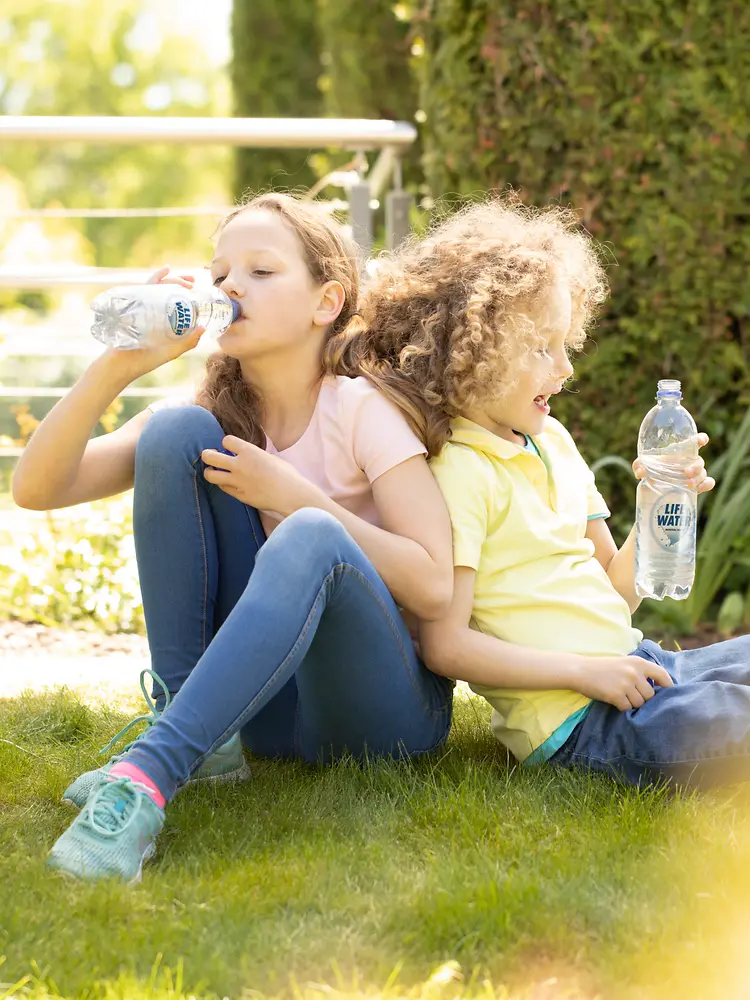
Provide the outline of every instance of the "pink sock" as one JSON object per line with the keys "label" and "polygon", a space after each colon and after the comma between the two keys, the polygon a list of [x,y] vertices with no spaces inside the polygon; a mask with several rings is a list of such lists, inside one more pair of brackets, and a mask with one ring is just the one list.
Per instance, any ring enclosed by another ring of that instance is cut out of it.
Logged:
{"label": "pink sock", "polygon": [[137,767],[131,764],[124,762],[119,762],[111,768],[108,774],[109,778],[127,777],[135,781],[144,786],[148,794],[157,805],[163,809],[166,803],[166,799],[150,777]]}

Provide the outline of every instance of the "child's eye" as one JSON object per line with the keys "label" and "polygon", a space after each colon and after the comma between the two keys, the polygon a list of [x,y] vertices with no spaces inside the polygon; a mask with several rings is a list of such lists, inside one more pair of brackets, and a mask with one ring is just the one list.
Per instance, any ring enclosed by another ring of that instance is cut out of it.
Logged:
{"label": "child's eye", "polygon": [[214,279],[213,283],[214,287],[220,284],[225,280],[225,276],[221,276]]}
{"label": "child's eye", "polygon": [[544,348],[542,348],[535,350],[534,354],[539,357],[551,360],[552,356],[548,349]]}
{"label": "child's eye", "polygon": [[273,272],[265,269],[255,269],[252,274],[263,277],[273,274]]}

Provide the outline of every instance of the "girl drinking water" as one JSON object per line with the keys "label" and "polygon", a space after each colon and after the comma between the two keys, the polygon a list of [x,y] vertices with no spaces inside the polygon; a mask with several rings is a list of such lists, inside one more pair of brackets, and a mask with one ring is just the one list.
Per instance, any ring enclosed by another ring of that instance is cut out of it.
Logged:
{"label": "girl drinking water", "polygon": [[[518,760],[529,765],[579,766],[612,774],[632,783],[662,780],[705,786],[750,778],[750,635],[688,651],[667,651],[632,627],[631,614],[640,603],[634,587],[634,532],[618,551],[605,522],[609,511],[569,433],[549,412],[573,370],[568,354],[581,347],[596,307],[605,297],[605,281],[594,247],[571,213],[555,208],[541,213],[498,201],[473,206],[383,262],[361,306],[367,329],[349,340],[341,362],[353,371],[363,372],[384,391],[410,397],[430,452],[440,452],[431,465],[448,505],[453,525],[455,578],[453,602],[444,620],[424,623],[419,634],[426,662],[438,674],[468,681],[493,707],[492,730]],[[699,493],[714,487],[700,459],[684,473]]]}
{"label": "girl drinking water", "polygon": [[83,809],[52,849],[49,864],[77,877],[137,879],[164,820],[164,806],[190,777],[241,776],[244,763],[239,739],[257,754],[327,761],[349,753],[398,756],[425,753],[446,740],[451,720],[452,682],[427,670],[417,656],[400,608],[428,621],[446,613],[452,578],[450,526],[444,503],[425,459],[426,449],[399,410],[363,378],[336,377],[323,367],[327,342],[343,330],[355,312],[358,292],[356,254],[339,226],[311,204],[280,195],[264,195],[231,214],[220,229],[211,271],[214,282],[241,305],[241,318],[222,335],[194,404],[147,409],[112,434],[88,440],[105,408],[129,383],[196,345],[200,337],[135,351],[106,350],[37,428],[16,470],[13,496],[21,506],[47,510],[110,496],[134,486],[134,535],[153,671],[164,683],[170,702],[142,736],[102,768],[81,777],[65,794]]}

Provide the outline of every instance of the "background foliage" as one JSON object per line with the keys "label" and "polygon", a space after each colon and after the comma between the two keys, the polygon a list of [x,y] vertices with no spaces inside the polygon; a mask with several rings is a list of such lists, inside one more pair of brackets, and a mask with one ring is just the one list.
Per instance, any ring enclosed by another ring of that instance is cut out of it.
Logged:
{"label": "background foliage", "polygon": [[78,506],[71,517],[71,511],[47,513],[43,519],[35,517],[26,531],[0,532],[0,619],[89,628],[105,633],[134,632],[146,634],[132,531],[132,505],[130,496]]}
{"label": "background foliage", "polygon": [[[235,114],[240,117],[322,117],[323,102],[318,83],[322,68],[314,0],[287,0],[283,5],[274,0],[238,0],[233,5],[231,30],[233,45],[231,76]],[[236,156],[235,191],[238,198],[244,193],[270,187],[294,188],[300,186],[311,186],[316,178],[305,150],[268,150],[239,148]]]}
{"label": "background foliage", "polygon": [[404,5],[395,5],[389,0],[371,0],[366,4],[353,0],[317,0],[317,13],[325,74],[321,84],[324,91],[326,111],[333,116],[344,117],[412,120],[418,105],[417,82],[413,76],[410,64],[410,27],[407,9]]}
{"label": "background foliage", "polygon": [[[41,0],[4,0],[0,22],[0,113],[32,115],[139,115],[143,114],[210,115],[221,111],[224,101],[222,82],[206,63],[199,39],[179,34],[179,24],[161,20],[143,0],[110,0],[105,17],[99,0],[76,0],[54,4]],[[117,144],[8,142],[3,150],[0,183],[5,171],[22,183],[23,199],[31,207],[116,208],[227,203],[225,175],[230,162],[227,152],[216,146],[184,146],[176,156],[174,144],[121,145]],[[79,236],[75,262],[109,266],[159,261],[174,253],[184,261],[191,251],[204,244],[212,227],[205,219],[184,218],[88,219],[65,224],[45,222],[45,233],[53,237],[73,228]],[[20,222],[2,220],[3,247],[13,240],[19,240]],[[29,234],[26,246],[35,241]]]}
{"label": "background foliage", "polygon": [[[242,116],[381,118],[412,121],[418,106],[418,82],[411,69],[411,7],[386,0],[295,0],[282,6],[269,0],[234,0],[232,30],[234,55],[231,68],[235,113]],[[236,159],[236,194],[272,186],[287,188],[313,185],[316,180],[351,157],[351,152],[308,150],[239,150]],[[415,191],[423,181],[418,143],[406,158],[406,181]]]}

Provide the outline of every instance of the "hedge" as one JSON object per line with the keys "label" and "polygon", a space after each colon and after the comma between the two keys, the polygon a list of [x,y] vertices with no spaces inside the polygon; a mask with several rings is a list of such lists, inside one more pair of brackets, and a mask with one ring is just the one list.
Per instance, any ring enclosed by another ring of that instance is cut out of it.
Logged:
{"label": "hedge", "polygon": [[318,0],[318,20],[323,56],[325,78],[324,95],[327,110],[334,117],[402,119],[412,120],[417,107],[417,84],[410,71],[409,22],[397,18],[392,0],[370,0],[366,3],[356,0]]}
{"label": "hedge", "polygon": [[[652,403],[657,380],[667,375],[682,379],[686,404],[713,439],[708,461],[720,453],[750,402],[750,337],[748,108],[750,104],[750,6],[743,0],[682,0],[632,0],[617,5],[605,0],[429,0],[416,22],[426,44],[420,63],[421,104],[426,113],[424,166],[432,194],[470,196],[487,189],[520,188],[529,203],[563,202],[581,210],[583,224],[609,247],[612,299],[594,334],[596,343],[578,363],[577,393],[561,398],[555,409],[579,440],[589,461],[608,452],[633,457],[639,423]],[[627,485],[628,510],[632,510],[632,495]]]}
{"label": "hedge", "polygon": [[[242,117],[319,117],[323,115],[323,99],[318,87],[322,69],[319,51],[315,0],[234,0],[231,27],[233,52],[231,70],[235,115]],[[235,194],[271,187],[294,188],[313,184],[316,176],[307,161],[308,150],[240,149],[236,158]]]}

